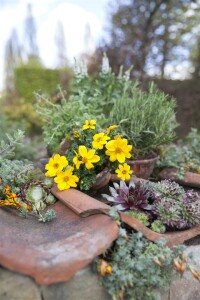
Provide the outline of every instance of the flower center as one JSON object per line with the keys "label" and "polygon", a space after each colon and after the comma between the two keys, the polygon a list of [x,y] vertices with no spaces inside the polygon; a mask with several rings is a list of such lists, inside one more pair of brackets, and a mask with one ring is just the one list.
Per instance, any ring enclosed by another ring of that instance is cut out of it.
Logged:
{"label": "flower center", "polygon": [[87,163],[88,161],[89,160],[85,157],[82,158],[83,163]]}
{"label": "flower center", "polygon": [[124,171],[123,169],[122,174],[126,174],[127,173],[125,169]]}
{"label": "flower center", "polygon": [[55,162],[54,167],[56,170],[59,166],[59,164],[57,163],[56,164]]}
{"label": "flower center", "polygon": [[65,182],[68,182],[69,181],[69,177],[67,176],[65,176],[64,179]]}
{"label": "flower center", "polygon": [[115,151],[117,152],[115,153],[122,153],[122,149],[117,147]]}

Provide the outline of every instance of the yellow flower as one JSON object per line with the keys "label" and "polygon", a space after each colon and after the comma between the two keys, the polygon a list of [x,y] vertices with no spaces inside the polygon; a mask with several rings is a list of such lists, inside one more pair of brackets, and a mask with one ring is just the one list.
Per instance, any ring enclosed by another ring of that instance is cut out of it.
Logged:
{"label": "yellow flower", "polygon": [[79,178],[75,175],[73,175],[73,171],[74,169],[73,167],[71,167],[66,170],[66,171],[58,173],[54,180],[57,184],[59,190],[65,190],[70,188],[71,187],[77,187],[77,183],[79,180]]}
{"label": "yellow flower", "polygon": [[14,193],[9,193],[11,194],[7,195],[7,200],[12,201],[16,202],[14,201],[16,201],[18,196]]}
{"label": "yellow flower", "polygon": [[77,170],[78,169],[79,169],[81,164],[84,163],[80,160],[79,159],[79,154],[75,152],[76,154],[77,155],[73,158],[73,162],[75,165]]}
{"label": "yellow flower", "polygon": [[80,131],[74,131],[74,136],[75,138],[79,138],[81,135]]}
{"label": "yellow flower", "polygon": [[106,261],[103,259],[101,259],[98,266],[98,271],[101,276],[105,276],[107,274],[112,274],[112,268],[110,264]]}
{"label": "yellow flower", "polygon": [[132,175],[132,170],[130,170],[130,166],[128,164],[124,163],[122,166],[121,163],[118,167],[118,169],[114,172],[116,172],[118,177],[123,180],[129,180],[130,178],[131,173]]}
{"label": "yellow flower", "polygon": [[118,125],[113,125],[109,126],[106,130],[108,135],[109,135],[111,131],[118,127]]}
{"label": "yellow flower", "polygon": [[95,163],[99,161],[100,159],[101,158],[97,155],[95,155],[95,151],[94,149],[90,150],[86,150],[88,149],[84,146],[82,144],[80,147],[79,145],[78,152],[79,156],[81,156],[81,160],[85,165],[86,169],[90,169],[94,167],[93,163]]}
{"label": "yellow flower", "polygon": [[3,193],[7,195],[10,194],[11,190],[10,186],[4,186]]}
{"label": "yellow flower", "polygon": [[106,155],[110,156],[110,161],[113,162],[117,160],[118,161],[121,163],[124,163],[126,158],[130,158],[131,156],[130,151],[132,150],[132,146],[130,145],[128,145],[128,141],[127,139],[123,139],[119,136],[114,140],[110,140],[112,141],[107,142],[106,147],[107,149],[105,153],[106,153]]}
{"label": "yellow flower", "polygon": [[83,124],[82,130],[93,129],[94,130],[95,129],[96,121],[95,120],[91,120],[91,121],[86,120],[84,126]]}
{"label": "yellow flower", "polygon": [[57,154],[49,160],[48,164],[46,164],[45,169],[48,171],[44,174],[49,177],[53,177],[55,176],[63,170],[63,168],[67,166],[68,164],[68,162],[65,156],[61,156],[58,154]]}
{"label": "yellow flower", "polygon": [[96,134],[93,136],[92,147],[96,149],[103,149],[103,147],[107,142],[107,140],[111,139],[106,135],[104,134],[106,133],[99,133],[97,134]]}
{"label": "yellow flower", "polygon": [[17,200],[18,197],[17,194],[13,193],[9,193],[8,195],[7,193],[7,196],[5,200],[0,200],[0,207],[3,206],[14,206],[19,208],[20,207],[21,207],[20,203]]}

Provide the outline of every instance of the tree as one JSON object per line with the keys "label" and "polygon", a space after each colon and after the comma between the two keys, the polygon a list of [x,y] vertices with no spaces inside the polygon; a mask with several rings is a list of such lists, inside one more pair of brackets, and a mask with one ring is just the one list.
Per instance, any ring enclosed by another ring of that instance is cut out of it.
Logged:
{"label": "tree", "polygon": [[193,12],[191,12],[188,18],[188,25],[191,29],[190,43],[189,44],[191,45],[190,52],[190,60],[193,68],[193,72],[192,74],[194,78],[200,78],[200,28],[199,24],[200,14],[200,0],[198,0],[194,3],[193,4]]}
{"label": "tree", "polygon": [[56,44],[57,48],[58,66],[60,68],[66,67],[68,60],[67,62],[66,48],[65,35],[63,26],[62,22],[58,21],[56,30],[55,39]]}
{"label": "tree", "polygon": [[34,58],[39,60],[39,50],[37,45],[36,36],[36,27],[34,18],[32,12],[32,8],[31,4],[28,4],[27,7],[27,15],[25,19],[25,32],[24,45],[25,43],[24,49],[25,55],[28,59],[30,58]]}
{"label": "tree", "polygon": [[14,75],[14,70],[22,61],[21,53],[21,49],[18,42],[18,37],[17,33],[15,29],[13,29],[13,30],[10,37],[7,42],[5,48],[5,60],[4,58],[5,64],[5,89],[8,95],[13,92],[15,88]]}
{"label": "tree", "polygon": [[126,68],[133,64],[135,73],[142,79],[144,78],[150,66],[154,68],[157,67],[158,71],[157,73],[164,76],[166,64],[171,60],[175,60],[181,55],[177,53],[177,47],[184,47],[183,34],[188,33],[186,12],[191,9],[191,0],[127,0],[126,2],[119,0],[117,3],[117,9],[112,6],[110,12],[110,23],[108,29],[110,40],[106,43],[102,43],[101,50],[107,53],[111,64],[114,70],[119,69],[120,65],[124,65]]}

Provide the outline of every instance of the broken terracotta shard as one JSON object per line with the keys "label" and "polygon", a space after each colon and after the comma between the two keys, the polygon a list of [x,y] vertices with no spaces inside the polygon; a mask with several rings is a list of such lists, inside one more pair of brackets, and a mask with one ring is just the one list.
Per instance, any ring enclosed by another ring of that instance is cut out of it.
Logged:
{"label": "broken terracotta shard", "polygon": [[82,218],[76,214],[64,204],[59,201],[53,206],[58,217],[49,223],[41,223],[33,217],[21,218],[16,210],[4,208],[0,210],[0,265],[14,271],[31,276],[38,284],[49,284],[66,281],[73,277],[77,271],[85,267],[97,256],[104,252],[118,236],[118,227],[112,219],[106,215],[94,215],[87,218]]}
{"label": "broken terracotta shard", "polygon": [[[76,213],[80,216],[85,217],[94,214],[108,214],[111,207],[110,206],[87,195],[75,189],[71,189],[63,191],[59,191],[55,186],[51,190],[55,197],[56,197],[69,207]],[[146,227],[143,223],[139,221],[134,217],[130,216],[123,212],[120,212],[121,221],[136,231],[142,232],[145,237],[150,240],[154,242],[158,241],[161,238],[165,238],[167,246],[172,247],[175,245],[183,243],[183,242],[192,238],[196,236],[200,235],[200,225],[187,230],[170,232],[162,234],[157,233]],[[136,182],[141,179],[134,178],[133,181]]]}

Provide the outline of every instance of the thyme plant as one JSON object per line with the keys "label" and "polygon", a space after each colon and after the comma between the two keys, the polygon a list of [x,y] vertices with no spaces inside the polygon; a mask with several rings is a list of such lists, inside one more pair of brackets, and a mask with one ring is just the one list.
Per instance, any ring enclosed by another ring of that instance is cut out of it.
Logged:
{"label": "thyme plant", "polygon": [[166,246],[164,240],[161,240],[156,243],[151,242],[144,238],[141,233],[129,233],[122,229],[118,238],[110,249],[104,254],[95,260],[94,265],[94,269],[98,276],[101,283],[112,297],[113,300],[118,300],[122,299],[127,300],[133,299],[142,300],[160,299],[160,292],[169,288],[171,281],[176,277],[183,274],[185,270],[191,268],[188,262],[188,258],[184,256],[183,252],[185,248],[183,245],[177,246],[171,249]]}

